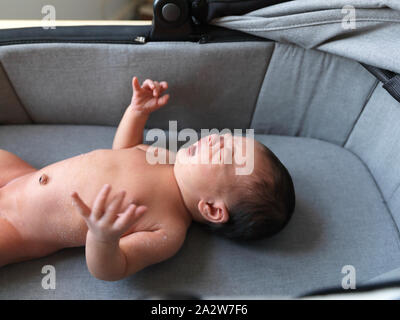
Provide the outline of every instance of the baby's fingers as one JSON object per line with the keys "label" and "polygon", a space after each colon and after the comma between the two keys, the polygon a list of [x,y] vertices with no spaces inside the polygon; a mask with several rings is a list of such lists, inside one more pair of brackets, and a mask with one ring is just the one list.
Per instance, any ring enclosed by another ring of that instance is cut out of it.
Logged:
{"label": "baby's fingers", "polygon": [[107,222],[111,222],[114,220],[115,220],[117,212],[119,211],[121,204],[126,194],[126,191],[122,191],[116,195],[108,206],[105,213],[103,217],[103,221]]}
{"label": "baby's fingers", "polygon": [[132,82],[132,86],[135,91],[140,91],[141,88],[137,77],[133,77]]}
{"label": "baby's fingers", "polygon": [[76,207],[78,211],[84,218],[88,218],[90,215],[90,209],[82,200],[76,192],[72,192],[71,195],[73,202],[74,206]]}
{"label": "baby's fingers", "polygon": [[95,200],[93,207],[93,216],[95,219],[99,219],[104,213],[104,209],[106,200],[109,193],[111,189],[111,186],[107,184],[106,183],[100,191]]}
{"label": "baby's fingers", "polygon": [[163,96],[157,100],[157,106],[158,108],[164,106],[168,101],[170,96],[171,95],[167,94]]}
{"label": "baby's fingers", "polygon": [[166,81],[162,81],[161,83],[160,81],[160,85],[162,89],[162,91],[163,91],[167,89],[168,89],[168,83]]}
{"label": "baby's fingers", "polygon": [[134,204],[130,204],[126,210],[123,213],[119,214],[119,215],[118,219],[114,222],[114,227],[122,233],[128,230],[129,228],[138,218],[142,216],[145,211],[147,211],[147,207],[142,205],[138,207]]}
{"label": "baby's fingers", "polygon": [[155,82],[149,79],[147,79],[143,82],[142,87],[142,89],[149,89],[150,91],[154,90],[155,86],[154,83]]}
{"label": "baby's fingers", "polygon": [[159,96],[161,92],[161,87],[159,83],[160,82],[154,81],[153,96],[158,97],[159,97]]}
{"label": "baby's fingers", "polygon": [[156,81],[151,80],[147,78],[143,84],[143,88],[147,88],[151,90],[154,97],[159,97],[162,92],[167,88],[167,85],[165,81],[163,85],[162,84]]}

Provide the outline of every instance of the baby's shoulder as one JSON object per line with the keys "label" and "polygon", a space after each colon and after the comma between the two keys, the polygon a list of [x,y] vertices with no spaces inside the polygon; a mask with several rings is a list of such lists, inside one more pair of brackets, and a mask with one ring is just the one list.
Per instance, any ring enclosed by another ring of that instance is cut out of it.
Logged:
{"label": "baby's shoulder", "polygon": [[154,156],[159,159],[166,159],[167,163],[175,163],[176,153],[171,151],[168,149],[162,147],[150,145],[142,144],[133,147],[142,150],[146,152],[149,152]]}
{"label": "baby's shoulder", "polygon": [[162,219],[160,225],[163,231],[164,232],[178,235],[179,236],[185,236],[188,229],[190,225],[190,221],[183,216],[178,212],[174,211],[168,211],[170,212],[165,211]]}
{"label": "baby's shoulder", "polygon": [[160,222],[159,226],[163,233],[169,238],[174,239],[181,238],[185,238],[188,229],[191,223],[191,219],[188,218],[187,213],[180,211],[176,206],[171,204],[171,206],[166,205],[165,210],[160,218]]}

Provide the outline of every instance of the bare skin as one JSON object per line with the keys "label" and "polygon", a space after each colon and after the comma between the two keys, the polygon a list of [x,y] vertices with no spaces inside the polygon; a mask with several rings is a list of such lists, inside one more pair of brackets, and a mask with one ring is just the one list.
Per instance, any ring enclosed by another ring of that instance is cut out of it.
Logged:
{"label": "bare skin", "polygon": [[[161,95],[168,87],[167,83],[146,79],[141,87],[135,76],[132,83],[134,93],[130,104],[126,110],[115,135],[112,149],[99,149],[57,162],[38,170],[14,155],[4,150],[0,150],[0,266],[44,256],[66,247],[86,246],[86,259],[89,271],[97,278],[111,281],[118,280],[135,273],[149,265],[165,260],[174,255],[183,244],[187,230],[193,220],[198,222],[225,223],[230,218],[227,206],[231,186],[238,183],[238,178],[234,173],[236,168],[245,164],[226,164],[223,159],[243,152],[252,140],[230,135],[212,135],[203,138],[187,149],[181,148],[176,154],[161,148],[157,152],[166,152],[167,164],[150,164],[146,159],[147,146],[143,144],[143,130],[150,113],[166,105],[170,95]],[[204,155],[214,161],[203,165],[199,160]],[[255,158],[245,156],[245,163]],[[175,163],[168,161],[172,156]]]}
{"label": "bare skin", "polygon": [[[44,256],[66,247],[74,247],[86,245],[86,253],[89,270],[97,277],[106,280],[118,280],[149,265],[166,259],[175,254],[182,244],[192,219],[183,202],[173,171],[173,165],[149,164],[146,160],[146,145],[141,144],[144,125],[150,113],[166,104],[168,95],[159,98],[160,94],[167,88],[167,84],[148,80],[140,87],[136,78],[134,78],[135,93],[114,138],[113,149],[99,149],[49,165],[39,170],[21,165],[18,172],[27,173],[16,177],[5,176],[0,191],[0,266],[11,263]],[[116,263],[109,263],[110,255],[114,259],[122,258]],[[107,183],[109,187],[105,195],[103,188]],[[108,217],[108,223],[104,223],[102,216]],[[102,268],[104,264],[118,267]]]}

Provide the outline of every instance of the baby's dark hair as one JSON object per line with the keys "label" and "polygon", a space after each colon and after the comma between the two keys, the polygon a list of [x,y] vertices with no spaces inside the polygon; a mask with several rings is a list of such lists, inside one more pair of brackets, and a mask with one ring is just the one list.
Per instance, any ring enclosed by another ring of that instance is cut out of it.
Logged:
{"label": "baby's dark hair", "polygon": [[204,225],[206,229],[232,239],[239,240],[254,240],[269,237],[281,231],[286,225],[290,219],[293,213],[295,205],[295,192],[293,182],[291,176],[286,168],[271,150],[262,144],[260,144],[262,157],[262,163],[255,166],[254,171],[250,176],[242,176],[238,185],[232,187],[230,191],[231,198],[235,198],[227,206],[229,214],[228,222],[219,224],[213,223],[207,223]]}

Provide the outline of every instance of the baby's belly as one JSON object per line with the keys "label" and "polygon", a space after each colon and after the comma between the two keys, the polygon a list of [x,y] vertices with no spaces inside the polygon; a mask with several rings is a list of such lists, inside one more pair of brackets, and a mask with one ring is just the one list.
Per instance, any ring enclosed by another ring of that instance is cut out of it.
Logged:
{"label": "baby's belly", "polygon": [[141,203],[142,199],[140,192],[133,194],[132,190],[146,191],[137,187],[131,181],[143,186],[141,179],[145,179],[141,169],[144,157],[135,150],[118,152],[100,149],[52,164],[37,171],[15,179],[0,189],[0,215],[9,220],[20,233],[23,238],[38,244],[52,244],[60,247],[79,246],[84,245],[87,231],[86,224],[73,205],[70,193],[75,190],[90,209],[98,193],[105,183],[109,183],[112,187],[106,205],[111,201],[115,194],[123,190],[128,191],[121,206],[125,208],[134,198],[136,203]]}
{"label": "baby's belly", "polygon": [[112,187],[105,204],[106,208],[115,195],[125,189],[126,194],[121,204],[121,211],[125,210],[131,202],[149,207],[146,215],[133,224],[126,234],[137,231],[152,230],[158,225],[161,218],[152,213],[160,211],[155,209],[157,202],[153,200],[162,197],[168,200],[164,187],[154,188],[160,184],[160,175],[158,170],[166,170],[161,166],[153,166],[146,162],[145,152],[137,148],[114,150],[101,149],[54,163],[37,171],[15,179],[0,189],[0,216],[7,219],[20,233],[22,237],[38,246],[51,246],[57,249],[84,245],[87,232],[87,225],[74,206],[70,194],[75,190],[90,209],[101,189],[108,182]]}
{"label": "baby's belly", "polygon": [[[55,181],[47,181],[46,185],[39,182],[40,177],[44,174],[39,171],[15,179],[0,189],[0,215],[7,219],[18,231],[22,237],[30,242],[37,244],[65,247],[72,246],[80,246],[84,244],[87,230],[86,224],[79,214],[75,210],[71,203],[66,185]],[[46,177],[55,178],[47,172]]]}

